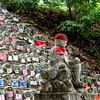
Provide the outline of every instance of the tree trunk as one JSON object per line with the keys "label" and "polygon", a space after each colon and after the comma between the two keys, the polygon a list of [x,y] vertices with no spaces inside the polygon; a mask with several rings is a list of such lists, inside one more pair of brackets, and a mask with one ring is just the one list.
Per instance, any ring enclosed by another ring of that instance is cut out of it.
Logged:
{"label": "tree trunk", "polygon": [[72,13],[70,5],[69,8],[68,6],[69,10],[70,17],[72,20]]}

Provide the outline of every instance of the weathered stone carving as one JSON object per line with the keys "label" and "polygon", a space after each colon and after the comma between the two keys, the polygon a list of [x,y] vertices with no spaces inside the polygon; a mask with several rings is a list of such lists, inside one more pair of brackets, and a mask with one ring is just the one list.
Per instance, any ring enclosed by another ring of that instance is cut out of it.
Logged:
{"label": "weathered stone carving", "polygon": [[41,92],[75,92],[74,86],[75,88],[79,88],[81,87],[82,89],[83,84],[84,83],[80,82],[80,67],[81,69],[80,59],[76,57],[75,59],[69,59],[69,56],[67,50],[65,48],[67,41],[67,37],[63,34],[57,34],[55,38],[55,45],[50,51],[50,60],[51,68],[47,70],[46,69],[41,70],[41,76],[43,80],[43,82],[42,87],[43,85]]}

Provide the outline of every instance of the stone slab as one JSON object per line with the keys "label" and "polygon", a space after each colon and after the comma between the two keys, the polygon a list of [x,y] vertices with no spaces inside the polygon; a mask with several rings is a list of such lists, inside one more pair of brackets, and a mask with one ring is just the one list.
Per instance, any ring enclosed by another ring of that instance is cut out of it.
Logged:
{"label": "stone slab", "polygon": [[38,94],[34,94],[34,100],[100,100],[100,98],[99,98],[97,98],[97,95],[98,95],[98,97],[99,97],[100,97],[100,94],[93,94],[82,93],[84,94],[80,93],[42,93]]}

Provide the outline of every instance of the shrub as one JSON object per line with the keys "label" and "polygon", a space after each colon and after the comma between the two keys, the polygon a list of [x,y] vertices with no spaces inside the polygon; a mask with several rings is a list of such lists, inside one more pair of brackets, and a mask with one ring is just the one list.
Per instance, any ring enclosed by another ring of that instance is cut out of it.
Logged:
{"label": "shrub", "polygon": [[27,10],[34,10],[35,8],[38,4],[38,1],[40,0],[25,0],[23,1],[24,9]]}
{"label": "shrub", "polygon": [[76,32],[84,31],[84,25],[82,24],[80,24],[75,21],[68,20],[66,21],[60,23],[60,24],[57,28],[63,31],[67,31],[65,30],[69,31]]}
{"label": "shrub", "polygon": [[84,36],[85,37],[99,37],[100,35],[100,33],[98,32],[94,32],[89,31],[85,32],[81,32],[80,34]]}
{"label": "shrub", "polygon": [[89,16],[90,16],[92,20],[98,22],[99,21],[100,23],[100,7],[96,8],[91,11]]}
{"label": "shrub", "polygon": [[85,26],[86,24],[86,27],[91,25],[91,21],[92,21],[91,17],[88,15],[89,16],[84,16],[80,18],[81,24],[82,22]]}
{"label": "shrub", "polygon": [[83,49],[91,55],[95,57],[100,57],[100,50],[96,49],[95,47],[90,47],[92,48],[85,48]]}
{"label": "shrub", "polygon": [[14,11],[19,10],[25,10],[34,11],[36,6],[38,5],[39,0],[16,0],[8,1],[10,0],[5,0],[7,3],[8,10],[9,9]]}
{"label": "shrub", "polygon": [[85,27],[90,26],[91,26],[94,21],[95,21],[95,23],[99,21],[100,23],[100,8],[96,8],[92,10],[91,10],[90,14],[83,16],[80,18],[81,22],[85,24],[87,26]]}
{"label": "shrub", "polygon": [[21,1],[22,0],[15,0],[8,3],[8,10],[12,10],[15,11],[19,9],[22,9],[23,5]]}

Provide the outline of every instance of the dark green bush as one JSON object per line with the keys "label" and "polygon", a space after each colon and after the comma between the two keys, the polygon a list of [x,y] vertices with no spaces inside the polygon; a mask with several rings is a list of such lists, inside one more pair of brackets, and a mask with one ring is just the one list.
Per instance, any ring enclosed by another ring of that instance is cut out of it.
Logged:
{"label": "dark green bush", "polygon": [[99,37],[100,35],[100,33],[98,32],[93,32],[89,31],[87,32],[81,32],[80,34],[86,37]]}
{"label": "dark green bush", "polygon": [[91,55],[95,57],[100,57],[100,50],[96,49],[98,48],[92,47],[90,48],[85,48],[83,49]]}
{"label": "dark green bush", "polygon": [[90,12],[90,16],[92,20],[98,22],[99,21],[100,23],[100,7],[94,9]]}
{"label": "dark green bush", "polygon": [[91,10],[90,14],[83,16],[80,18],[81,24],[82,22],[85,26],[85,27],[89,28],[88,27],[92,26],[93,23],[100,22],[100,8],[93,8],[95,9]]}
{"label": "dark green bush", "polygon": [[69,20],[67,20],[63,22],[61,22],[59,26],[57,26],[58,29],[64,31],[78,32],[79,33],[83,36],[86,37],[96,37],[100,36],[100,29],[99,25],[100,21],[100,8],[98,7],[99,8],[95,8],[92,10],[91,11],[89,14],[81,17],[78,22]]}
{"label": "dark green bush", "polygon": [[4,0],[3,2],[3,0],[0,2],[6,3],[8,8],[9,9],[14,11],[19,10],[23,10],[34,11],[36,6],[38,5],[39,0],[14,0],[10,1],[8,0]]}
{"label": "dark green bush", "polygon": [[34,10],[35,8],[38,4],[38,1],[40,0],[24,0],[23,3],[23,8],[26,10]]}
{"label": "dark green bush", "polygon": [[80,24],[75,21],[67,20],[68,21],[61,22],[59,26],[57,28],[63,31],[68,31],[77,32],[84,31],[84,25],[82,24]]}
{"label": "dark green bush", "polygon": [[0,2],[4,3],[9,2],[9,0],[0,0]]}
{"label": "dark green bush", "polygon": [[14,11],[19,10],[17,9],[22,9],[23,7],[23,5],[21,1],[19,0],[15,0],[8,3],[8,9],[10,9]]}
{"label": "dark green bush", "polygon": [[90,16],[88,15],[89,16],[84,16],[80,18],[81,23],[84,24],[84,28],[87,29],[88,29],[88,26],[89,28],[92,24],[92,22],[91,24],[92,20]]}

